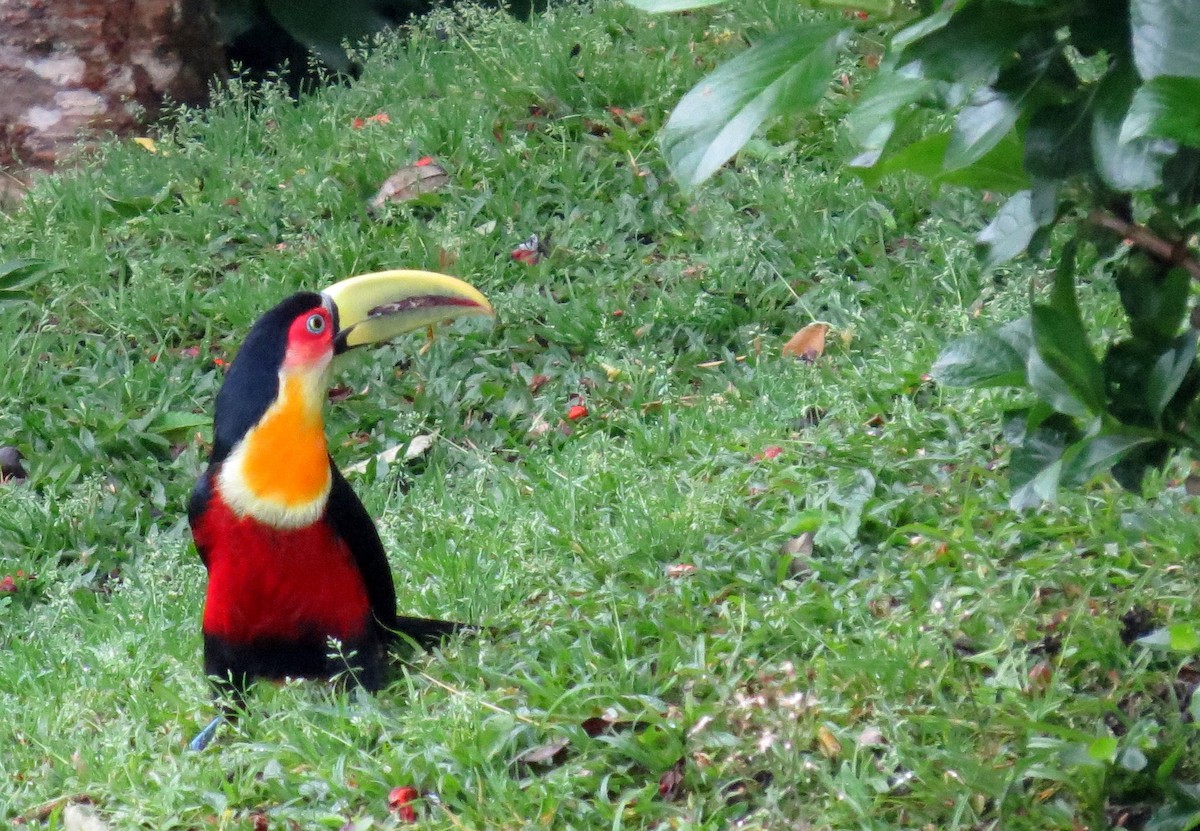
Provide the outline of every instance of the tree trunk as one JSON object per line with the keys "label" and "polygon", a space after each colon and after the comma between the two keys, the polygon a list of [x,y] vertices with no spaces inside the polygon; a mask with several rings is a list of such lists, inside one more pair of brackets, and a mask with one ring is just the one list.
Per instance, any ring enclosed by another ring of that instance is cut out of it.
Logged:
{"label": "tree trunk", "polygon": [[29,167],[48,169],[79,141],[107,131],[123,135],[157,118],[166,100],[195,105],[206,103],[209,80],[223,72],[224,57],[212,0],[0,0],[0,157],[0,172]]}

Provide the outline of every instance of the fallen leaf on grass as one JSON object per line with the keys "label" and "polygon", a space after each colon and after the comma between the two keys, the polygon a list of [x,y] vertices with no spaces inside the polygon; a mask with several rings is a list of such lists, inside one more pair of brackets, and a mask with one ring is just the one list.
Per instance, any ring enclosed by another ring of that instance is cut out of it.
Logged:
{"label": "fallen leaf on grass", "polygon": [[535,747],[523,752],[515,757],[512,762],[512,769],[519,775],[547,770],[562,764],[565,760],[569,752],[569,738],[563,737]]}
{"label": "fallen leaf on grass", "polygon": [[338,402],[343,401],[351,397],[354,392],[353,388],[345,385],[338,384],[329,388],[327,392],[327,399],[331,402]]}
{"label": "fallen leaf on grass", "polygon": [[814,534],[810,531],[806,531],[796,536],[790,538],[781,545],[780,553],[786,560],[787,578],[798,581],[803,581],[812,575],[813,571],[811,561],[814,548]]}
{"label": "fallen leaf on grass", "polygon": [[0,450],[0,482],[14,481],[21,482],[27,478],[27,473],[21,463],[24,457],[20,450],[11,446],[2,446]]}
{"label": "fallen leaf on grass", "polygon": [[669,564],[666,568],[666,574],[669,578],[676,579],[689,576],[698,570],[696,566],[688,563]]}
{"label": "fallen leaf on grass", "polygon": [[826,336],[830,328],[829,324],[821,322],[814,322],[804,327],[793,335],[783,346],[781,352],[784,357],[792,357],[797,358],[807,363],[812,363],[825,352]]}
{"label": "fallen leaf on grass", "polygon": [[866,747],[882,746],[886,743],[882,733],[878,727],[872,726],[866,726],[860,733],[856,740],[856,745],[861,748]]}
{"label": "fallen leaf on grass", "polygon": [[369,203],[372,209],[378,209],[390,202],[403,202],[410,201],[422,195],[436,191],[448,185],[450,181],[448,174],[442,167],[430,161],[424,164],[423,159],[416,163],[399,169],[383,183],[379,190],[371,199]]}
{"label": "fallen leaf on grass", "polygon": [[683,785],[686,768],[686,757],[681,756],[674,765],[662,774],[659,781],[658,791],[660,796],[669,801],[676,799],[683,794]]}
{"label": "fallen leaf on grass", "polygon": [[841,744],[828,727],[821,725],[817,731],[817,738],[822,754],[831,759],[836,758],[841,752]]}
{"label": "fallen leaf on grass", "polygon": [[537,438],[544,435],[551,430],[551,424],[540,414],[536,414],[533,419],[531,424],[527,432],[530,437]]}
{"label": "fallen leaf on grass", "polygon": [[1053,670],[1048,661],[1039,661],[1028,671],[1028,682],[1025,692],[1029,694],[1037,693],[1045,690],[1050,684],[1053,678]]}
{"label": "fallen leaf on grass", "polygon": [[619,733],[627,731],[641,732],[649,726],[649,722],[641,721],[634,719],[620,719],[615,711],[609,710],[602,715],[589,718],[580,723],[580,726],[591,739],[601,735]]}
{"label": "fallen leaf on grass", "polygon": [[[435,442],[437,433],[414,436],[406,445],[396,445],[376,454],[373,458],[379,462],[391,464],[399,457],[402,450],[404,451],[404,461],[411,461],[425,454]],[[346,472],[365,473],[371,460],[364,460],[345,467]]]}

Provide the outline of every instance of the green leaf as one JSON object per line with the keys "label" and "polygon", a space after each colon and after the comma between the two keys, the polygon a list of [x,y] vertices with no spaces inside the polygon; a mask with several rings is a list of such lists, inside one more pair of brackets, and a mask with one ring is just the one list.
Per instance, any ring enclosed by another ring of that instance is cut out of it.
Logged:
{"label": "green leaf", "polygon": [[1071,240],[1065,245],[1056,268],[1049,298],[1050,306],[1071,317],[1082,330],[1082,316],[1075,295],[1075,267],[1077,251],[1077,244],[1075,240]]}
{"label": "green leaf", "polygon": [[1123,308],[1128,317],[1131,331],[1136,338],[1160,343],[1171,340],[1178,334],[1188,312],[1188,303],[1191,281],[1186,269],[1179,267],[1164,271],[1159,262],[1138,257],[1115,268],[1114,277]]}
{"label": "green leaf", "polygon": [[1082,417],[1099,414],[1104,411],[1105,392],[1103,375],[1100,364],[1091,350],[1086,333],[1078,318],[1078,313],[1063,307],[1035,304],[1032,309],[1032,324],[1035,348],[1027,365],[1030,383],[1044,400],[1053,405],[1059,412]]}
{"label": "green leaf", "polygon": [[985,258],[985,267],[991,267],[1008,261],[1025,251],[1039,226],[1032,213],[1031,190],[1022,190],[1012,195],[997,213],[991,222],[977,235],[977,242],[987,247],[987,254]]}
{"label": "green leaf", "polygon": [[1026,380],[1025,358],[995,332],[969,335],[952,341],[940,354],[931,369],[931,373],[938,383],[948,386],[971,387],[1012,386],[1023,386]]}
{"label": "green leaf", "polygon": [[1072,436],[1070,431],[1052,421],[1022,435],[1013,448],[1009,464],[1010,483],[1013,489],[1009,505],[1016,511],[1035,507],[1044,502],[1055,501],[1062,469],[1062,455]]}
{"label": "green leaf", "polygon": [[1088,172],[1091,168],[1091,116],[1080,106],[1070,105],[1041,107],[1033,116],[1026,131],[1025,142],[1024,167],[1029,176],[1049,180],[1061,180],[1080,173]]}
{"label": "green leaf", "polygon": [[46,260],[22,258],[0,262],[0,301],[26,297],[25,290],[31,287],[54,270]]}
{"label": "green leaf", "polygon": [[194,430],[211,428],[212,420],[209,415],[194,413],[187,411],[170,411],[161,413],[155,417],[146,429],[150,432],[167,435],[190,432]]}
{"label": "green leaf", "polygon": [[1150,634],[1138,639],[1138,643],[1147,646],[1167,649],[1174,652],[1193,653],[1200,652],[1200,634],[1194,624],[1181,623],[1158,629]]}
{"label": "green leaf", "polygon": [[1081,418],[1090,418],[1094,415],[1092,408],[1082,400],[1072,386],[1050,367],[1035,350],[1028,356],[1026,364],[1026,375],[1028,385],[1039,398],[1057,412]]}
{"label": "green leaf", "polygon": [[1200,147],[1200,78],[1159,76],[1141,86],[1135,94],[1120,132],[1120,141],[1125,142],[1148,136],[1169,139],[1194,147]]}
{"label": "green leaf", "polygon": [[827,90],[839,50],[852,30],[826,24],[788,30],[759,43],[721,66],[690,91],[677,105],[663,131],[661,146],[673,173],[686,191],[706,180],[738,151],[766,119],[817,104]]}
{"label": "green leaf", "polygon": [[156,182],[141,182],[127,183],[123,192],[117,193],[102,191],[100,193],[112,211],[122,217],[130,218],[151,212],[169,204],[173,186],[170,182],[162,186]]}
{"label": "green leaf", "polygon": [[900,30],[892,37],[890,46],[892,50],[903,50],[912,44],[947,26],[951,21],[953,14],[953,8],[946,8],[927,17],[923,17],[912,24]]}
{"label": "green leaf", "polygon": [[1197,350],[1198,334],[1195,329],[1190,329],[1177,338],[1174,347],[1163,352],[1154,365],[1149,377],[1146,403],[1158,424],[1162,415],[1167,406],[1178,391],[1188,373],[1195,364]]}
{"label": "green leaf", "polygon": [[946,169],[955,169],[964,167],[981,159],[1011,132],[1020,114],[1020,108],[1017,101],[1005,94],[990,88],[985,88],[974,95],[970,103],[961,109],[956,119],[943,163]]}
{"label": "green leaf", "polygon": [[851,163],[857,166],[869,166],[876,163],[894,130],[897,112],[921,99],[931,90],[933,83],[905,72],[881,71],[869,84],[854,109],[846,116],[845,123],[852,141],[864,152]]}
{"label": "green leaf", "polygon": [[626,4],[650,13],[660,13],[682,11],[716,5],[724,0],[625,0]]}
{"label": "green leaf", "polygon": [[864,12],[879,17],[886,18],[891,16],[895,8],[895,3],[890,0],[814,0],[814,5],[824,8],[844,10],[849,9],[859,12]]}
{"label": "green leaf", "polygon": [[1115,760],[1118,748],[1118,740],[1114,737],[1108,736],[1104,736],[1095,739],[1088,746],[1087,752],[1090,757],[1098,761],[1110,762]]}
{"label": "green leaf", "polygon": [[1064,463],[1061,480],[1066,485],[1075,486],[1084,484],[1096,476],[1110,469],[1119,462],[1134,448],[1154,441],[1153,437],[1147,436],[1146,433],[1118,428],[1112,431],[1086,438],[1070,446],[1064,453]]}
{"label": "green leaf", "polygon": [[1019,354],[1024,362],[1034,348],[1031,319],[1027,316],[1009,322],[996,331],[997,336],[1001,338]]}
{"label": "green leaf", "polygon": [[999,193],[1013,193],[1029,186],[1029,181],[1023,170],[1021,161],[1022,153],[1020,140],[1014,135],[1006,136],[995,148],[974,164],[955,170],[944,169],[944,158],[951,138],[949,133],[940,133],[923,138],[887,156],[872,167],[858,167],[855,172],[869,185],[876,183],[885,176],[900,173],[911,173],[924,177],[937,184],[946,184]]}
{"label": "green leaf", "polygon": [[1134,60],[1140,76],[1146,80],[1166,75],[1200,78],[1200,49],[1196,48],[1200,40],[1200,4],[1189,0],[1131,0],[1130,11]]}
{"label": "green leaf", "polygon": [[1118,191],[1130,191],[1153,188],[1161,181],[1163,162],[1174,151],[1167,143],[1150,139],[1127,139],[1122,136],[1123,126],[1137,83],[1133,68],[1127,61],[1110,71],[1097,90],[1094,105],[1091,137],[1093,157],[1097,171],[1108,185]]}
{"label": "green leaf", "polygon": [[1026,17],[1013,12],[1002,3],[973,2],[959,5],[946,23],[917,38],[902,51],[900,63],[919,62],[925,76],[968,86],[989,81],[1006,61],[1013,56],[1021,39],[1028,33]]}

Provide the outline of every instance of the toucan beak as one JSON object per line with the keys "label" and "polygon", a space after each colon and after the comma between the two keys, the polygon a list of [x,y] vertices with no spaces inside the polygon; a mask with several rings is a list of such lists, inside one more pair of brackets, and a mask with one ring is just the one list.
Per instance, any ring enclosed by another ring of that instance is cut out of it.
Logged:
{"label": "toucan beak", "polygon": [[438,273],[414,270],[392,270],[361,275],[342,280],[323,290],[322,294],[332,306],[337,324],[334,346],[337,354],[355,347],[381,343],[402,334],[445,320],[468,316],[494,316],[494,310],[484,295],[462,280]]}

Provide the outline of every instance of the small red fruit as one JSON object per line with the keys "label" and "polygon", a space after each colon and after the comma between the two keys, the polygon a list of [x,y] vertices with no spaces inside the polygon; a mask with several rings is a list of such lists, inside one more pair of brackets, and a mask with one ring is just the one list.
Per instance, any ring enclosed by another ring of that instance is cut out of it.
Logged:
{"label": "small red fruit", "polygon": [[411,803],[420,796],[416,788],[409,786],[399,786],[392,789],[388,796],[389,810],[396,814],[402,822],[415,823],[417,818],[415,806]]}

